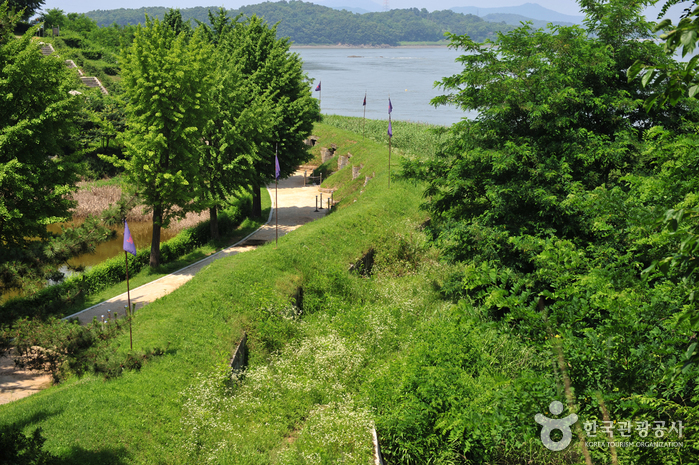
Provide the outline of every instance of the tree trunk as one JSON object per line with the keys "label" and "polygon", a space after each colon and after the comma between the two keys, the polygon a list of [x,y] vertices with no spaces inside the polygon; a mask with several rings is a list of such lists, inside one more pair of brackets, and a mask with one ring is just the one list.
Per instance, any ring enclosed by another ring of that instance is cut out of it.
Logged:
{"label": "tree trunk", "polygon": [[160,261],[161,257],[160,252],[160,239],[161,233],[162,213],[163,215],[162,207],[159,206],[154,208],[153,213],[153,230],[151,247],[150,260],[150,267],[154,268],[160,265]]}
{"label": "tree trunk", "polygon": [[218,240],[219,238],[218,218],[217,215],[217,206],[214,206],[209,209],[210,217],[210,235],[212,240]]}
{"label": "tree trunk", "polygon": [[251,217],[256,218],[262,218],[261,199],[261,186],[253,186],[253,192],[252,213]]}

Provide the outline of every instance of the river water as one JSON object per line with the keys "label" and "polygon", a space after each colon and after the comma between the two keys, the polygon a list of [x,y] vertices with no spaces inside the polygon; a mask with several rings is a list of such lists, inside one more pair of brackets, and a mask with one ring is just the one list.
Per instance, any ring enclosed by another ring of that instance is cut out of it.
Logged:
{"label": "river water", "polygon": [[321,92],[312,92],[316,98],[321,97],[321,113],[363,117],[363,102],[365,91],[367,96],[366,117],[370,119],[388,119],[388,101],[389,95],[393,106],[392,119],[427,123],[448,126],[466,117],[473,118],[475,113],[468,113],[451,106],[432,107],[429,100],[445,92],[434,87],[435,81],[457,74],[463,70],[463,66],[455,61],[463,52],[445,47],[391,48],[318,48],[292,47],[292,51],[298,53],[304,61],[304,70],[314,81],[313,89],[321,82]]}

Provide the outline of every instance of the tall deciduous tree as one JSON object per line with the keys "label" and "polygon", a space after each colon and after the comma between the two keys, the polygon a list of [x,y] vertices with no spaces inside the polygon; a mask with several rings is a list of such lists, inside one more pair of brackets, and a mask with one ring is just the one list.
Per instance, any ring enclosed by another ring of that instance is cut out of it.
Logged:
{"label": "tall deciduous tree", "polygon": [[18,12],[23,10],[22,15],[22,19],[26,20],[30,18],[45,2],[44,0],[6,0],[8,6]]}
{"label": "tall deciduous tree", "polygon": [[255,178],[256,165],[259,161],[259,149],[266,139],[274,121],[270,98],[271,88],[264,93],[249,76],[244,76],[235,53],[237,44],[232,33],[233,24],[221,9],[218,17],[211,16],[213,28],[205,27],[208,33],[209,40],[216,43],[216,50],[212,58],[216,66],[212,91],[208,98],[213,110],[205,127],[203,137],[205,141],[204,151],[200,167],[201,195],[198,202],[200,206],[209,209],[211,234],[212,238],[218,238],[217,210],[229,197],[249,188],[250,180]]}
{"label": "tall deciduous tree", "polygon": [[150,266],[158,266],[160,262],[160,231],[175,217],[182,216],[190,207],[197,194],[197,180],[202,143],[202,129],[206,122],[208,107],[204,98],[209,94],[210,80],[209,59],[212,50],[200,31],[188,40],[184,34],[177,35],[174,30],[158,20],[147,19],[146,26],[138,28],[133,43],[122,56],[123,84],[128,103],[127,110],[127,128],[124,139],[129,159],[124,161],[113,160],[126,169],[127,181],[134,186],[143,201],[153,211],[153,233],[151,247]]}
{"label": "tall deciduous tree", "polygon": [[253,176],[248,180],[253,187],[253,216],[261,216],[261,197],[260,190],[267,182],[274,180],[274,150],[278,143],[281,177],[288,177],[300,163],[308,160],[310,155],[302,141],[311,133],[314,121],[318,121],[320,114],[317,100],[312,98],[309,84],[302,68],[302,62],[298,54],[290,52],[289,39],[276,37],[276,26],[270,27],[260,18],[253,16],[235,26],[233,38],[234,46],[231,59],[237,63],[244,79],[250,80],[252,93],[247,98],[251,102],[265,95],[269,95],[271,99],[272,113],[269,119],[270,127],[265,136],[265,140],[260,146],[260,157],[256,163]]}

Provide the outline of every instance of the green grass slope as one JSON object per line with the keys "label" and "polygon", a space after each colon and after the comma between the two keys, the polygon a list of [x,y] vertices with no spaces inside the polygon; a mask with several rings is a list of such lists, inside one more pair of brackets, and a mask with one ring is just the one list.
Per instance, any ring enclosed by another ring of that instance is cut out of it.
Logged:
{"label": "green grass slope", "polygon": [[[217,463],[317,463],[341,460],[345,463],[368,463],[371,457],[369,428],[374,420],[367,382],[410,341],[410,329],[435,309],[436,297],[426,273],[415,273],[418,268],[429,266],[430,260],[415,258],[427,248],[416,226],[426,219],[419,210],[420,188],[395,179],[388,190],[388,153],[385,145],[344,130],[320,124],[314,129],[322,145],[337,144],[339,154],[352,151],[351,165],[365,164],[360,178],[352,181],[349,166],[324,182],[324,187],[339,186],[335,199],[341,201],[332,213],[281,238],[277,249],[273,244],[213,263],[185,286],[149,305],[135,317],[134,348],[167,347],[165,355],[148,362],[142,369],[109,381],[92,376],[71,380],[21,400],[0,407],[0,424],[18,424],[28,432],[40,426],[47,441],[45,447],[67,463],[190,463],[206,460]],[[249,333],[250,367],[244,375],[231,380],[226,366],[243,330]],[[375,248],[375,273],[367,278],[348,269],[371,248]],[[128,350],[128,333],[118,338],[119,352]],[[377,176],[364,187],[364,174]]]}

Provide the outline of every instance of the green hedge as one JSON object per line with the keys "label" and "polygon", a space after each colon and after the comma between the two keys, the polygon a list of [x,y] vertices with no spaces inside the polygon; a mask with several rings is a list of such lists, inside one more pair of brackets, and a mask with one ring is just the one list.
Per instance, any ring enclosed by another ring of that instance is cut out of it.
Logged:
{"label": "green hedge", "polygon": [[[111,285],[124,281],[126,277],[126,266],[123,257],[119,255],[96,265],[81,275],[71,277],[59,284],[45,288],[31,296],[9,300],[0,307],[0,325],[10,325],[19,318],[28,317],[46,318],[50,316],[65,316],[65,306]],[[185,229],[176,236],[161,245],[161,262],[166,263],[175,260],[210,241],[210,228],[208,220],[192,228]],[[220,212],[218,219],[220,236],[231,235],[239,225],[252,212],[252,198],[247,196],[237,201],[236,205]],[[149,248],[143,248],[136,256],[128,255],[129,263],[129,272],[134,275],[149,265],[150,252]]]}

